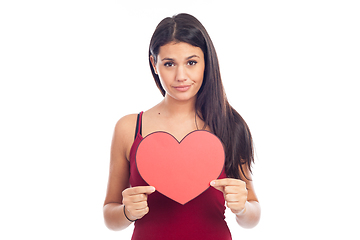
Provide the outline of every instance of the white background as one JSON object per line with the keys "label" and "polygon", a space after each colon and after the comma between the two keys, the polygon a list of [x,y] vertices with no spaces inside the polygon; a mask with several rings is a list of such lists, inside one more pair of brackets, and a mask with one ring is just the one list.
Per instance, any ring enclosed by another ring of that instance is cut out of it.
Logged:
{"label": "white background", "polygon": [[147,59],[149,41],[156,26],[164,17],[183,12],[193,14],[204,24],[213,40],[218,53],[223,80],[229,100],[245,119],[252,130],[257,156],[254,171],[254,184],[262,206],[262,220],[256,228],[247,231],[237,226],[232,215],[227,211],[227,220],[235,239],[316,239],[328,237],[347,239],[358,239],[359,193],[358,189],[359,143],[360,17],[357,1],[340,0],[336,1],[305,0],[301,1],[143,1],[88,1],[83,0],[43,1],[13,1],[0,2],[0,122],[0,197],[1,239],[22,239],[32,237],[41,239],[130,239],[132,228],[119,232],[108,231],[103,222],[102,209],[107,184],[110,144],[115,123],[121,116],[146,110],[159,102],[162,98],[153,81]]}

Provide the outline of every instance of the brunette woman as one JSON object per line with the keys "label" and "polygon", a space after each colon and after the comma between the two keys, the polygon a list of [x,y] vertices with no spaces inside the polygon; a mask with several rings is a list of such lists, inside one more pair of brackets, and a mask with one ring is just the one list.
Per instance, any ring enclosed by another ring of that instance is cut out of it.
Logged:
{"label": "brunette woman", "polygon": [[[201,23],[193,16],[186,14],[180,14],[170,18],[165,18],[158,25],[151,39],[149,51],[149,64],[156,84],[164,98],[161,102],[152,108],[139,114],[128,115],[120,119],[116,125],[112,143],[109,181],[104,207],[104,216],[107,227],[113,230],[122,230],[135,221],[135,226],[132,239],[159,239],[207,239],[226,240],[231,239],[231,234],[225,220],[225,205],[233,212],[239,225],[246,228],[254,227],[260,219],[260,208],[251,179],[251,167],[254,160],[252,138],[248,126],[236,110],[231,107],[226,98],[221,79],[218,60],[214,46],[207,32]],[[211,187],[194,199],[184,205],[178,203],[157,192],[155,188],[147,185],[138,172],[135,163],[135,156],[136,148],[144,137],[156,131],[164,131],[171,134],[179,141],[192,131],[201,129],[209,131],[217,136],[223,142],[226,157],[224,170],[218,179],[211,181]]]}

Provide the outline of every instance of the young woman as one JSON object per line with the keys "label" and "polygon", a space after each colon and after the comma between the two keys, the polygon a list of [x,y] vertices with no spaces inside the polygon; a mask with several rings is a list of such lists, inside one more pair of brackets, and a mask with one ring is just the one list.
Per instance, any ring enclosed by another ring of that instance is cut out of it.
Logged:
{"label": "young woman", "polygon": [[[193,16],[186,14],[180,14],[170,18],[165,18],[159,23],[151,39],[149,51],[149,63],[154,79],[164,98],[159,104],[148,110],[139,114],[128,115],[120,119],[116,125],[112,143],[109,182],[104,207],[104,216],[107,227],[113,230],[121,230],[136,222],[132,239],[207,239],[226,240],[232,238],[224,217],[225,205],[233,212],[239,225],[246,228],[254,227],[258,223],[260,216],[260,208],[251,179],[251,165],[254,159],[252,139],[248,126],[239,114],[228,104],[221,80],[218,61],[215,49],[209,36],[202,24]],[[179,141],[192,131],[201,129],[212,132],[223,142],[226,157],[224,169],[220,177],[210,182],[211,187],[194,199],[184,205],[178,203],[157,192],[155,188],[146,184],[137,171],[135,160],[135,155],[137,147],[143,138],[151,133],[158,131],[165,131],[172,135]]]}

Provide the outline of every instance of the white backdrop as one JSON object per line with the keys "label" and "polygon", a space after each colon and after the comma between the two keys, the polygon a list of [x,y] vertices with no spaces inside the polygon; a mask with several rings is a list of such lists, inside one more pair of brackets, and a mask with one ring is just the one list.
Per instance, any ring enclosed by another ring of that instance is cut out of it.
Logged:
{"label": "white backdrop", "polygon": [[22,239],[30,237],[43,239],[130,239],[132,227],[120,232],[112,232],[105,227],[102,216],[102,206],[105,196],[109,163],[109,151],[113,128],[118,119],[124,115],[146,110],[159,102],[162,98],[154,83],[149,69],[147,57],[149,40],[158,22],[165,17],[182,12],[193,14],[205,25],[217,49],[224,83],[229,100],[245,119],[253,133],[257,156],[254,171],[254,184],[262,206],[262,220],[256,228],[248,230],[238,227],[230,213],[226,214],[234,239],[315,239],[329,237],[348,239],[359,239],[357,217],[360,213],[358,183],[360,119],[359,115],[360,45],[360,8],[355,1],[340,0],[328,1],[313,0],[293,1],[182,1],[178,2],[160,1],[87,1],[83,0],[43,1],[14,1],[0,2],[0,122],[0,197],[1,239]]}

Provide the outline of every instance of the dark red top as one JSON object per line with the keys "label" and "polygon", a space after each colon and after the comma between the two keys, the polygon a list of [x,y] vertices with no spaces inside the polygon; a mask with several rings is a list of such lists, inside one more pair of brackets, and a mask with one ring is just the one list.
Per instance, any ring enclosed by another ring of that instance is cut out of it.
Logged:
{"label": "dark red top", "polygon": [[[149,213],[142,218],[136,221],[134,230],[132,240],[164,240],[190,240],[194,239],[199,240],[203,239],[210,240],[232,240],[231,235],[225,219],[225,201],[222,193],[211,187],[194,199],[183,205],[178,203],[156,191],[148,196]],[[130,152],[130,183],[132,187],[139,186],[144,186],[148,185],[142,178],[139,173],[136,166],[135,157],[136,151],[139,144],[143,138],[141,134],[142,118],[142,111],[138,117],[138,122],[136,132],[135,139]],[[226,176],[224,169],[219,178],[225,178]]]}

